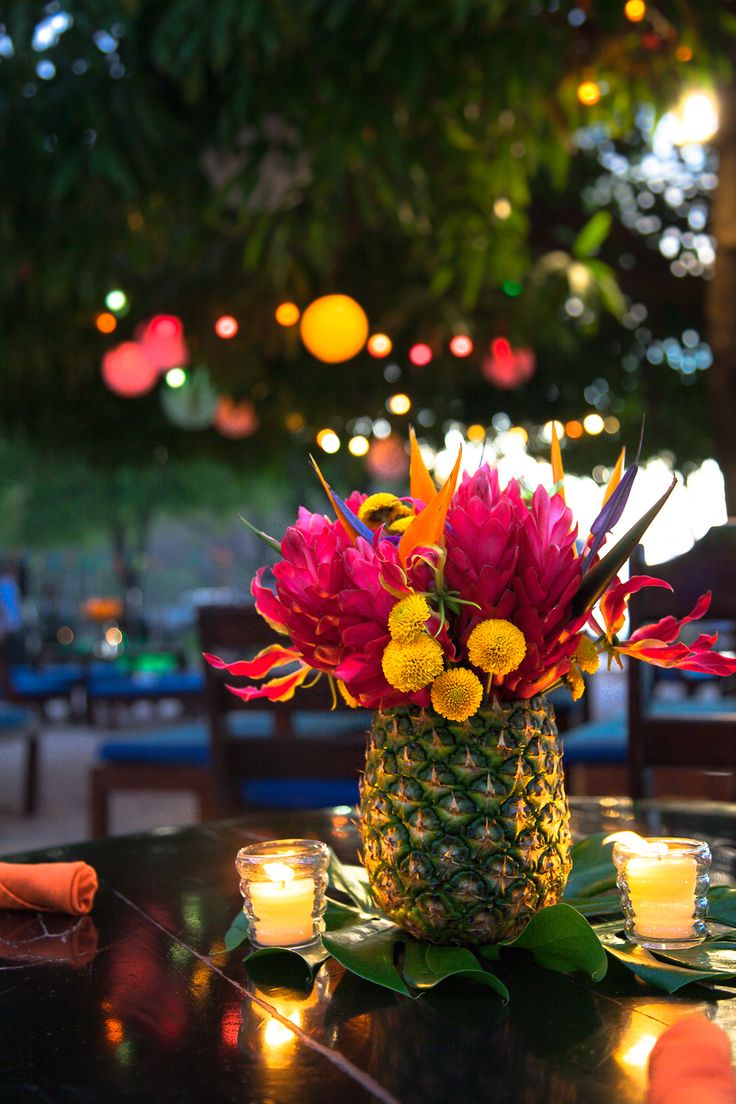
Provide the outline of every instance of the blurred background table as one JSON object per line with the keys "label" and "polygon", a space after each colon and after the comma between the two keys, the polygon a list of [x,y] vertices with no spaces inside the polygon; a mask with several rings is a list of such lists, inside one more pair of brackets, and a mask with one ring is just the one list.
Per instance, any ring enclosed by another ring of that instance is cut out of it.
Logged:
{"label": "blurred background table", "polygon": [[[312,994],[259,991],[244,973],[242,949],[226,954],[221,939],[241,904],[233,862],[238,847],[260,839],[306,836],[326,840],[345,861],[356,861],[357,835],[348,812],[340,809],[313,813],[265,814],[178,830],[168,829],[14,856],[29,861],[85,859],[96,867],[102,882],[92,917],[81,918],[0,912],[0,1096],[6,1104],[45,1100],[61,1104],[84,1101],[216,1104],[232,1101],[281,1104],[373,1101],[430,1104],[455,1098],[470,1102],[628,1104],[643,1101],[647,1056],[658,1036],[680,1016],[700,1011],[714,1017],[736,1040],[736,1003],[700,986],[672,997],[646,987],[613,962],[602,984],[550,973],[518,959],[504,975],[513,997],[507,1009],[488,991],[467,984],[415,1000],[401,998],[346,974],[332,961],[321,970]],[[644,802],[634,815],[630,801],[609,798],[572,800],[575,836],[639,825],[650,833],[696,836],[712,843],[715,879],[732,881],[736,873],[736,807],[702,802]]]}

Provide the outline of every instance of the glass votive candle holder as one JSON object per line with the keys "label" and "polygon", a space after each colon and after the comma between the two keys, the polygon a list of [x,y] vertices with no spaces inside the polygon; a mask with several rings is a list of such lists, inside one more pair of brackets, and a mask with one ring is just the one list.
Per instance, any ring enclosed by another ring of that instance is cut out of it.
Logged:
{"label": "glass votive candle holder", "polygon": [[711,852],[706,842],[684,838],[662,837],[616,842],[613,849],[613,859],[617,869],[617,884],[621,892],[623,909],[626,917],[625,932],[630,941],[648,949],[661,950],[694,947],[705,939],[707,932],[705,921]]}
{"label": "glass votive candle holder", "polygon": [[323,842],[307,839],[287,839],[254,844],[244,847],[238,852],[235,865],[240,877],[240,889],[244,900],[243,911],[250,922],[250,940],[258,946],[296,947],[309,945],[318,939],[324,927],[322,918],[326,907],[327,871],[330,855],[328,847]]}

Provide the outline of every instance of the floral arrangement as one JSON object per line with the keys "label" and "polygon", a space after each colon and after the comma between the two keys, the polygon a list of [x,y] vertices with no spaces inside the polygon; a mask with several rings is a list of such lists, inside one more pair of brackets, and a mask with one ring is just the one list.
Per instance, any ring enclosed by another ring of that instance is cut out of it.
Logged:
{"label": "floral arrangement", "polygon": [[216,667],[257,681],[271,675],[262,685],[229,688],[241,698],[283,701],[322,674],[349,705],[383,710],[409,704],[430,708],[448,720],[462,722],[495,700],[523,700],[565,685],[577,700],[584,691],[583,675],[597,671],[602,653],[610,664],[624,654],[659,666],[724,675],[736,672],[736,661],[713,650],[717,637],[703,634],[688,645],[678,638],[683,625],[706,614],[711,594],[703,594],[688,617],[642,626],[625,642],[619,639],[629,598],[642,587],[669,585],[648,575],[620,581],[618,573],[675,486],[675,479],[655,505],[603,556],[600,547],[624,511],[637,470],[637,460],[625,471],[623,451],[606,489],[601,509],[582,548],[564,493],[564,477],[558,440],[552,439],[553,490],[540,487],[530,494],[515,478],[502,488],[497,471],[486,464],[457,484],[461,456],[441,491],[436,488],[411,432],[410,496],[352,493],[345,501],[330,488],[314,464],[335,513],[333,519],[302,509],[280,543],[260,533],[281,557],[271,570],[275,585],[266,585],[266,567],[258,571],[251,586],[259,614],[290,643],[269,645],[252,660],[227,664],[213,655],[206,658]]}

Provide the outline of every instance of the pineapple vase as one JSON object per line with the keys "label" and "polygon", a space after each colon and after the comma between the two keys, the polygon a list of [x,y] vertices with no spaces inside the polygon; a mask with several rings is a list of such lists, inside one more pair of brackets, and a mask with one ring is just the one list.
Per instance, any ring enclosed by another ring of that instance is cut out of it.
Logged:
{"label": "pineapple vase", "polygon": [[511,939],[520,933],[535,912],[560,900],[571,868],[569,814],[553,707],[543,696],[505,703],[480,710],[464,723],[448,721],[433,712],[412,705],[374,714],[361,790],[360,824],[364,861],[376,903],[391,920],[418,939],[440,944],[477,945]]}

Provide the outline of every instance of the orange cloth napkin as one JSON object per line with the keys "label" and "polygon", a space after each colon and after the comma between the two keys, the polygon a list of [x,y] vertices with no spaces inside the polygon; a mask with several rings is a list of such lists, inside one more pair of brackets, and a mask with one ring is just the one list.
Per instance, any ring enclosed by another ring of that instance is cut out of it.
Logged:
{"label": "orange cloth napkin", "polygon": [[91,910],[98,885],[96,871],[83,861],[70,862],[27,864],[0,862],[0,909],[25,909],[50,912],[58,911],[76,915],[86,914]]}
{"label": "orange cloth napkin", "polygon": [[736,1104],[736,1080],[733,1069],[730,1043],[728,1037],[720,1027],[701,1016],[687,1016],[673,1024],[659,1038],[651,1053],[649,1061],[649,1089],[646,1104]]}

